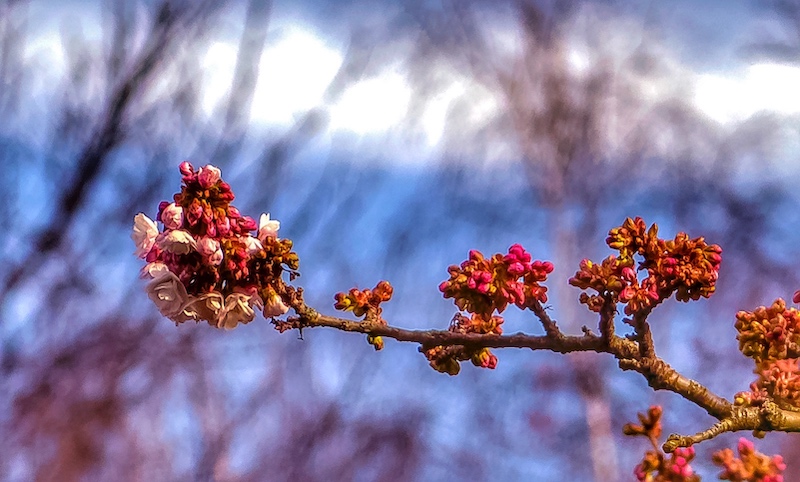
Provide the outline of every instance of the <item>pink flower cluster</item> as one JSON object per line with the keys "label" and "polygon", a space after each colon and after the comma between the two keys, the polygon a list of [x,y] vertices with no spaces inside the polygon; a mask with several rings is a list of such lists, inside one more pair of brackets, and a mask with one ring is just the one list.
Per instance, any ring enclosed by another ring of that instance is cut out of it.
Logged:
{"label": "pink flower cluster", "polygon": [[736,482],[783,482],[784,478],[782,474],[786,467],[782,455],[775,455],[771,457],[756,451],[753,442],[740,437],[737,448],[739,457],[735,457],[731,449],[724,449],[713,454],[712,458],[715,464],[722,467],[723,471],[719,475],[719,480],[728,480]]}
{"label": "pink flower cluster", "polygon": [[738,405],[753,406],[761,405],[765,399],[771,399],[783,406],[787,406],[794,410],[800,409],[800,369],[797,364],[800,354],[800,310],[787,307],[783,299],[778,298],[768,307],[760,306],[752,312],[742,311],[737,312],[735,326],[738,332],[739,348],[742,353],[755,361],[757,378],[750,386],[750,392],[741,392],[736,394],[735,401]]}
{"label": "pink flower cluster", "polygon": [[481,252],[475,250],[469,251],[469,257],[459,266],[454,265],[449,268],[450,278],[440,284],[439,288],[446,298],[452,298],[459,309],[474,313],[489,315],[494,311],[503,312],[509,303],[524,309],[531,306],[535,302],[545,303],[547,299],[546,287],[540,285],[554,269],[551,262],[533,261],[531,256],[520,244],[514,244],[509,248],[508,255],[496,254],[490,258],[485,258]]}
{"label": "pink flower cluster", "polygon": [[738,332],[739,349],[744,355],[752,358],[757,362],[770,359],[782,359],[800,356],[800,311],[794,308],[787,307],[784,299],[778,298],[769,307],[761,306],[757,308],[752,312],[740,311],[736,314],[735,326]]}
{"label": "pink flower cluster", "polygon": [[639,482],[699,482],[700,478],[695,474],[690,462],[695,458],[695,451],[693,447],[678,448],[668,458],[663,454],[654,450],[648,451],[640,464],[635,467],[634,474]]}
{"label": "pink flower cluster", "polygon": [[[386,325],[386,321],[381,317],[382,311],[381,303],[391,300],[393,292],[393,288],[388,281],[383,280],[378,283],[375,288],[371,289],[361,290],[353,288],[347,293],[340,292],[335,295],[336,302],[333,308],[343,311],[352,311],[357,316],[365,316],[372,321],[382,325]],[[368,335],[367,340],[376,350],[381,350],[384,345],[382,336]]]}
{"label": "pink flower cluster", "polygon": [[[477,367],[493,369],[497,366],[498,359],[487,347],[475,350],[469,350],[462,346],[452,346],[448,347],[438,346],[424,351],[431,367],[440,372],[455,375],[461,371],[459,362],[469,360]],[[502,326],[504,319],[500,316],[490,316],[477,313],[466,316],[458,313],[453,317],[448,331],[459,333],[495,334],[499,335],[503,333]]]}
{"label": "pink flower cluster", "polygon": [[182,187],[171,202],[160,202],[157,218],[164,229],[159,230],[158,224],[141,212],[135,216],[132,238],[136,246],[135,254],[147,262],[142,271],[142,277],[151,280],[147,286],[148,295],[162,314],[178,324],[189,320],[206,321],[215,327],[230,329],[253,320],[257,309],[266,317],[280,316],[289,310],[281,295],[286,288],[281,276],[285,269],[294,274],[299,264],[297,256],[292,250],[292,240],[278,238],[279,223],[263,213],[258,224],[253,218],[243,215],[231,203],[235,197],[229,185],[222,180],[220,170],[210,164],[195,170],[189,162],[183,162],[180,166]]}
{"label": "pink flower cluster", "polygon": [[[599,312],[608,296],[615,302],[626,303],[625,313],[629,315],[644,310],[648,310],[673,294],[680,301],[696,300],[702,297],[708,297],[714,292],[721,262],[721,248],[717,245],[708,245],[702,237],[691,239],[684,233],[678,233],[673,240],[658,239],[658,227],[654,224],[648,229],[642,219],[638,217],[634,219],[627,218],[622,226],[612,229],[606,241],[609,247],[618,251],[618,256],[609,256],[599,265],[587,259],[581,261],[579,270],[569,281],[572,285],[584,290],[594,290],[596,294],[581,293],[580,301],[593,311]],[[635,268],[634,255],[642,256],[643,261]],[[644,271],[647,275],[640,281],[636,271]]]}
{"label": "pink flower cluster", "polygon": [[646,413],[638,413],[639,424],[629,423],[623,427],[623,433],[630,436],[642,436],[648,438],[653,448],[645,453],[641,463],[635,467],[634,474],[639,482],[699,482],[700,478],[695,473],[690,463],[695,457],[694,447],[680,448],[676,449],[669,457],[660,450],[657,442],[662,433],[661,418],[664,412],[660,406],[651,406]]}
{"label": "pink flower cluster", "polygon": [[[538,303],[547,302],[546,287],[541,284],[553,270],[552,263],[538,260],[533,261],[531,256],[520,244],[513,244],[505,255],[498,253],[487,259],[477,250],[470,251],[468,259],[458,265],[448,267],[450,278],[440,284],[439,288],[445,298],[453,298],[458,309],[470,312],[470,317],[457,313],[448,329],[452,332],[486,334],[501,334],[503,318],[493,313],[502,313],[510,303],[521,309],[532,308]],[[424,351],[430,365],[437,371],[454,375],[460,372],[460,361],[470,360],[475,366],[493,369],[497,366],[497,358],[488,348],[470,349],[463,346],[437,346]]]}

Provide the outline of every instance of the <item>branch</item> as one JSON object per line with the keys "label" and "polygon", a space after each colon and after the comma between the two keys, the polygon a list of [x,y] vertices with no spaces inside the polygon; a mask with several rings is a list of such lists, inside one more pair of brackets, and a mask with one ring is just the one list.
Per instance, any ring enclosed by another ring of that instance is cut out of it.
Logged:
{"label": "branch", "polygon": [[319,314],[312,318],[289,319],[289,323],[297,323],[297,328],[328,327],[349,332],[356,332],[374,336],[381,336],[403,342],[412,342],[420,344],[424,349],[436,346],[453,346],[458,345],[473,348],[527,348],[533,350],[548,350],[560,353],[568,353],[582,351],[607,352],[604,342],[600,337],[590,333],[579,336],[568,336],[559,333],[556,337],[526,334],[521,332],[511,335],[504,335],[469,333],[461,333],[442,330],[409,330],[376,323],[354,321],[326,315]]}
{"label": "branch", "polygon": [[687,447],[699,442],[710,439],[722,433],[746,430],[751,430],[755,432],[779,431],[788,432],[800,432],[800,412],[781,409],[778,405],[771,401],[767,400],[759,407],[736,407],[732,410],[730,415],[724,418],[706,430],[690,436],[682,436],[678,434],[671,434],[663,446],[663,450],[668,453],[679,447]]}
{"label": "branch", "polygon": [[[294,305],[299,316],[291,318],[287,322],[275,321],[278,330],[327,327],[349,332],[354,332],[394,339],[398,341],[418,343],[423,350],[438,346],[462,346],[470,348],[525,348],[533,350],[548,350],[559,353],[566,353],[590,351],[611,354],[619,360],[619,366],[624,370],[632,370],[641,373],[654,390],[667,390],[675,393],[698,406],[723,423],[722,428],[735,430],[764,428],[763,424],[743,421],[741,410],[726,399],[716,394],[698,382],[681,374],[663,360],[655,356],[642,358],[639,343],[609,333],[607,316],[603,314],[606,336],[598,336],[587,329],[582,336],[566,335],[558,330],[556,322],[549,317],[540,304],[535,303],[532,309],[546,329],[550,328],[552,335],[532,335],[520,332],[512,335],[504,335],[454,332],[442,330],[409,330],[369,321],[357,321],[321,314],[298,300]],[[800,413],[780,411],[781,419],[790,421],[776,421],[771,424],[779,430],[796,425],[800,432]],[[723,421],[733,417],[737,421],[735,426]],[[705,438],[699,437],[696,441],[704,440],[715,435],[710,435]],[[690,437],[683,437],[684,443],[689,443]],[[744,428],[726,428],[740,426]]]}

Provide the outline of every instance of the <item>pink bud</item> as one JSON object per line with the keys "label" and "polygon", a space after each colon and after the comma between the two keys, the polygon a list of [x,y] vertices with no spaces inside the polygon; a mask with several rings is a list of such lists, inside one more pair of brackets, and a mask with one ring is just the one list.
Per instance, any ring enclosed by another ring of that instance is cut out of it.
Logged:
{"label": "pink bud", "polygon": [[209,164],[209,165],[202,167],[198,172],[198,181],[203,189],[208,189],[219,181],[221,177],[221,171],[214,166]]}
{"label": "pink bud", "polygon": [[443,293],[448,289],[450,285],[449,281],[443,281],[439,286],[439,290]]}
{"label": "pink bud", "polygon": [[217,220],[216,227],[217,233],[221,236],[227,236],[230,232],[230,222],[229,218],[225,217],[223,219]]}
{"label": "pink bud", "polygon": [[754,444],[750,441],[743,437],[738,440],[738,450],[740,454],[748,453],[754,451]]}
{"label": "pink bud", "polygon": [[258,226],[253,218],[245,216],[240,218],[239,225],[243,231],[251,231],[256,230]]}
{"label": "pink bud", "polygon": [[199,221],[203,214],[203,209],[200,203],[195,198],[188,208],[186,216],[190,226],[193,226]]}
{"label": "pink bud", "polygon": [[800,290],[799,290],[795,292],[793,298],[793,302],[796,304],[800,304]]}
{"label": "pink bud", "polygon": [[636,292],[635,288],[631,286],[627,286],[620,292],[619,297],[619,301],[624,302],[626,302],[630,300],[635,296]]}
{"label": "pink bud", "polygon": [[179,165],[179,169],[181,173],[184,177],[188,177],[192,175],[193,173],[193,166],[188,161],[184,161]]}
{"label": "pink bud", "polygon": [[629,281],[635,280],[636,276],[635,271],[630,267],[626,267],[624,268],[623,268],[621,273],[623,278]]}

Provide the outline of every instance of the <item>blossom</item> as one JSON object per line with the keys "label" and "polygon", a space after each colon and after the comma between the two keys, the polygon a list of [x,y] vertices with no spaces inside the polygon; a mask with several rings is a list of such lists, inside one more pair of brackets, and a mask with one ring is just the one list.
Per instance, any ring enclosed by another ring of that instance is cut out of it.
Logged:
{"label": "blossom", "polygon": [[553,263],[537,260],[532,263],[532,257],[520,244],[514,244],[509,249],[508,254],[504,255],[499,253],[487,258],[480,251],[470,250],[468,259],[457,265],[450,266],[448,270],[450,277],[438,286],[445,298],[452,298],[459,309],[474,313],[491,314],[494,310],[503,312],[511,302],[521,309],[530,308],[537,303],[543,303],[547,301],[546,287],[540,284],[553,270]]}
{"label": "blossom", "polygon": [[221,264],[223,257],[223,253],[219,241],[209,237],[202,237],[197,243],[197,251],[207,259],[208,263],[215,266]]}
{"label": "blossom", "polygon": [[276,220],[270,220],[270,213],[265,214],[261,214],[259,221],[258,232],[258,239],[263,243],[265,242],[267,237],[271,237],[277,239],[277,234],[280,227],[280,222]]}
{"label": "blossom", "polygon": [[[220,169],[210,164],[196,170],[189,162],[182,162],[179,168],[181,175],[181,190],[168,200],[160,201],[154,222],[142,213],[135,217],[132,237],[137,246],[136,254],[144,259],[144,265],[139,275],[148,282],[147,292],[162,314],[177,323],[205,320],[212,326],[229,329],[253,320],[257,312],[264,312],[268,318],[287,313],[289,297],[283,291],[283,275],[288,271],[292,278],[298,275],[298,256],[292,250],[292,240],[276,238],[280,223],[264,214],[260,224],[253,218],[242,213],[231,204],[235,197],[229,184],[222,180]],[[286,304],[278,292],[286,296]]]}
{"label": "blossom", "polygon": [[182,230],[170,230],[170,231],[163,233],[159,240],[159,247],[168,252],[176,254],[187,254],[197,247],[196,242],[189,232]]}
{"label": "blossom", "polygon": [[192,319],[197,321],[201,320],[205,320],[215,324],[218,317],[218,315],[224,304],[222,296],[219,292],[215,292],[208,293],[195,297],[190,295],[179,317],[185,318],[181,321]]}
{"label": "blossom", "polygon": [[164,263],[158,262],[151,262],[144,266],[140,271],[140,278],[144,279],[149,278],[154,279],[160,276],[163,271],[168,271],[168,267]]}
{"label": "blossom", "polygon": [[218,314],[217,321],[217,327],[229,330],[235,328],[238,323],[248,323],[254,319],[255,313],[251,305],[259,302],[252,299],[252,296],[239,292],[235,292],[227,296],[224,305]]}
{"label": "blossom", "polygon": [[220,180],[221,176],[221,170],[210,164],[204,167],[200,168],[197,175],[197,179],[201,186],[205,189],[209,188],[215,184]]}
{"label": "blossom", "polygon": [[161,220],[166,229],[178,229],[182,226],[183,218],[183,208],[174,203],[170,203],[163,209],[161,216]]}
{"label": "blossom", "polygon": [[179,166],[179,170],[181,173],[183,177],[191,177],[193,174],[193,168],[192,164],[187,161],[183,161]]}
{"label": "blossom", "polygon": [[243,240],[246,246],[247,254],[251,255],[263,250],[263,247],[261,243],[258,239],[248,235],[243,237]]}
{"label": "blossom", "polygon": [[279,295],[276,292],[272,291],[268,299],[265,300],[264,305],[263,314],[265,318],[268,318],[280,316],[288,312],[289,308],[283,301]]}
{"label": "blossom", "polygon": [[182,311],[188,299],[188,295],[184,286],[175,274],[167,270],[158,271],[158,275],[147,285],[146,289],[149,297],[153,302],[161,314],[172,319],[178,316]]}
{"label": "blossom", "polygon": [[141,212],[135,216],[133,229],[131,237],[136,246],[135,255],[143,259],[153,246],[158,233],[158,229],[154,221]]}

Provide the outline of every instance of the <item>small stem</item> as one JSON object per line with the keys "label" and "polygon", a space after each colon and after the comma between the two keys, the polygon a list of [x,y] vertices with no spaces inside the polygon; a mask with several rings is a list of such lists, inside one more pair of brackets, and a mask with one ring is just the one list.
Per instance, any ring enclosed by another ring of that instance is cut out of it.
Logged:
{"label": "small stem", "polygon": [[546,335],[555,338],[563,336],[555,321],[549,316],[539,301],[534,300],[530,307],[530,308],[543,325]]}

